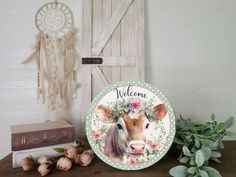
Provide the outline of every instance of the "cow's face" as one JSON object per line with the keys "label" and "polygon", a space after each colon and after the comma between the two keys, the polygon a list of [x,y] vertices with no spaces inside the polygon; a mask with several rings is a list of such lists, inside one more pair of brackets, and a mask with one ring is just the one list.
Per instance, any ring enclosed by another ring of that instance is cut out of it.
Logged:
{"label": "cow's face", "polygon": [[[146,138],[150,124],[150,123],[144,111],[140,111],[139,113],[134,116],[129,113],[122,113],[115,124],[116,128],[118,131],[118,136],[119,144],[125,149],[127,153],[134,154],[142,154],[145,152],[146,148]],[[165,105],[163,104],[159,104],[153,108],[153,115],[154,121],[161,119],[167,114],[167,109]],[[104,114],[100,114],[100,118],[105,122],[108,120],[106,118],[105,120],[103,115],[107,115],[104,113],[111,112],[111,110],[107,107],[102,107]],[[101,110],[101,106],[96,108]]]}
{"label": "cow's face", "polygon": [[121,141],[126,144],[125,145],[128,153],[133,154],[142,154],[145,152],[146,146],[146,137],[147,131],[150,125],[148,120],[144,112],[140,112],[138,116],[134,118],[130,118],[129,114],[127,113],[122,113],[119,118],[116,124],[117,128],[118,128],[119,136],[120,141]]}

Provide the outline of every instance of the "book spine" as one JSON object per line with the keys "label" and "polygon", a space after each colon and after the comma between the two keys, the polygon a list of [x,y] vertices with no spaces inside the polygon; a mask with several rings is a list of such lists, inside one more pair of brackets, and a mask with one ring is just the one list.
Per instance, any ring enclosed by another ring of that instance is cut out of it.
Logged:
{"label": "book spine", "polygon": [[29,132],[14,134],[12,134],[12,151],[15,151],[28,149],[46,146],[57,144],[65,143],[74,141],[75,139],[75,131],[74,127],[65,127],[67,128],[63,128],[47,130]]}
{"label": "book spine", "polygon": [[71,145],[74,145],[75,147],[76,143],[74,142],[68,142],[70,143],[56,144],[58,145],[49,146],[38,148],[31,149],[18,151],[13,151],[12,154],[12,167],[14,168],[21,167],[21,162],[23,158],[31,155],[35,161],[41,156],[45,155],[49,157],[58,157],[62,155],[62,154],[57,152],[52,148],[65,148]]}

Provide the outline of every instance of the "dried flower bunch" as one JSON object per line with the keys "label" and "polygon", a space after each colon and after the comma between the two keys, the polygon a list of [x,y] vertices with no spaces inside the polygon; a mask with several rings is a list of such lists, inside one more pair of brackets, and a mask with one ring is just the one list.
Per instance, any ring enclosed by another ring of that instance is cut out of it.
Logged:
{"label": "dried flower bunch", "polygon": [[54,150],[58,152],[63,154],[62,156],[55,158],[51,158],[47,156],[42,156],[36,161],[35,162],[32,156],[31,156],[23,158],[21,163],[23,171],[29,171],[33,169],[34,165],[38,165],[38,172],[42,175],[40,176],[45,176],[49,174],[51,171],[55,163],[56,168],[59,170],[64,171],[68,171],[72,168],[73,164],[75,165],[86,166],[90,165],[94,157],[95,156],[93,151],[91,150],[86,138],[79,138],[79,142],[78,140],[77,146],[71,146],[64,148],[54,148]]}

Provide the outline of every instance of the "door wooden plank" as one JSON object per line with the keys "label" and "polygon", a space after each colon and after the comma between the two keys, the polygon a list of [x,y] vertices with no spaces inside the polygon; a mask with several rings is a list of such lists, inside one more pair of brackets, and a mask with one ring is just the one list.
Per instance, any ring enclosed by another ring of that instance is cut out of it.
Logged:
{"label": "door wooden plank", "polygon": [[[133,59],[129,58],[131,59],[127,59],[123,57],[118,58],[118,57],[117,58],[114,63],[118,64],[117,66],[113,66],[111,75],[112,75],[111,81],[114,82],[119,81],[121,78],[121,71],[120,66],[124,66],[124,63],[127,67],[127,65],[131,64],[131,63],[127,63],[129,62]],[[120,23],[119,23],[112,36],[112,56],[121,56],[120,55],[120,27],[121,29]],[[115,11],[121,1],[122,0],[112,0],[112,14]],[[133,64],[135,64],[135,60],[136,60],[135,58],[133,62],[132,60],[132,65]]]}
{"label": "door wooden plank", "polygon": [[[135,43],[136,41],[136,35],[137,35],[134,27],[137,19],[135,18],[134,13],[135,8],[134,5],[136,1],[134,1],[127,12],[123,18],[121,22],[121,56],[125,56],[125,57],[137,55],[137,50],[135,49],[136,45]],[[135,69],[137,66],[133,67],[135,68],[125,67],[121,67],[121,79],[124,80],[133,80],[138,77],[136,74]]]}
{"label": "door wooden plank", "polygon": [[137,39],[136,45],[137,43],[137,63],[138,63],[136,67],[137,67],[138,71],[139,77],[141,80],[145,80],[145,49],[144,51],[145,47],[145,1],[143,0],[136,0],[137,7],[136,8],[136,13],[137,21],[135,27],[136,27],[135,29],[137,32],[136,41]]}
{"label": "door wooden plank", "polygon": [[92,67],[92,70],[91,70],[93,77],[95,81],[98,85],[100,89],[104,88],[104,87],[109,85],[109,82],[104,75],[101,70],[97,67]]}
{"label": "door wooden plank", "polygon": [[[103,32],[105,28],[106,29],[109,22],[109,19],[111,19],[112,12],[111,11],[112,1],[110,0],[103,0],[103,19],[102,23],[103,27]],[[109,82],[111,81],[111,67],[103,66],[98,68],[102,69],[101,70],[103,74],[105,79]],[[109,38],[107,42],[105,45],[101,54],[101,55],[105,56],[109,56],[108,57],[112,55],[111,50],[111,41]],[[103,88],[102,86],[99,91]]]}
{"label": "door wooden plank", "polygon": [[[103,27],[103,0],[93,0],[93,25],[92,29],[93,31],[92,35],[93,34],[92,38],[93,44],[98,40],[100,35],[101,35]],[[98,83],[96,81],[94,77],[92,77],[92,98],[94,98],[98,93],[100,89],[100,87]]]}
{"label": "door wooden plank", "polygon": [[[81,135],[81,136],[85,134],[85,127],[86,113],[88,109],[88,107],[91,101],[91,89],[92,91],[91,84],[91,66],[82,65],[81,68],[81,72],[80,76],[82,88],[82,92],[83,94],[81,95],[83,102],[83,104],[81,104],[81,116],[79,119],[79,135]],[[82,18],[83,22],[82,29],[82,56],[87,56],[91,55],[91,51],[92,41],[91,37],[92,23],[92,0],[83,0],[83,14]]]}
{"label": "door wooden plank", "polygon": [[112,16],[112,17],[107,24],[107,28],[104,30],[103,31],[96,43],[94,45],[92,49],[92,53],[94,56],[98,56],[101,52],[107,42],[113,33],[119,23],[126,12],[133,1],[134,0],[122,0],[122,1],[117,8]]}

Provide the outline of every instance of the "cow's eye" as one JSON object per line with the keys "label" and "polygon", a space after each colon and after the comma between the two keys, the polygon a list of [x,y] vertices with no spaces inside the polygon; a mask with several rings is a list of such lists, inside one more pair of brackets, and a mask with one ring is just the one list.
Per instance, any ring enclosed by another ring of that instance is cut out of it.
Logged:
{"label": "cow's eye", "polygon": [[122,124],[117,124],[118,129],[121,130],[124,128],[120,125]]}
{"label": "cow's eye", "polygon": [[148,123],[147,123],[145,128],[148,129],[150,124]]}

